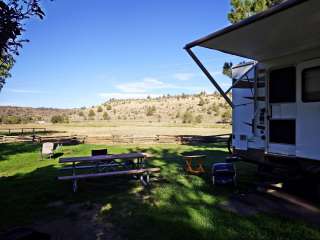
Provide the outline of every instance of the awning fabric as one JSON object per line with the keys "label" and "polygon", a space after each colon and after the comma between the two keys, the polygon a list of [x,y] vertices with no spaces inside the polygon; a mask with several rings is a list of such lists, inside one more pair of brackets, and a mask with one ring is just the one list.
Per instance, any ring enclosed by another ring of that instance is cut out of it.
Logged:
{"label": "awning fabric", "polygon": [[320,0],[288,0],[281,4],[261,13],[200,39],[187,44],[185,48],[189,49],[195,46],[199,46],[217,50],[239,56],[259,61],[269,60],[283,56],[300,52],[306,50],[315,49],[320,47]]}

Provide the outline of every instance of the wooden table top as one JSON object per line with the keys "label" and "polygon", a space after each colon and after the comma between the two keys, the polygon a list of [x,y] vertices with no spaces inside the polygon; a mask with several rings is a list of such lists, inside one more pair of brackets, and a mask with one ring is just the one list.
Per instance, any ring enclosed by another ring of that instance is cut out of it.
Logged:
{"label": "wooden table top", "polygon": [[187,159],[191,159],[204,158],[207,156],[205,155],[183,155],[183,158]]}
{"label": "wooden table top", "polygon": [[129,159],[144,158],[149,157],[145,154],[140,152],[135,152],[137,153],[116,154],[108,155],[88,156],[74,157],[65,158],[61,158],[59,159],[59,163],[78,162],[92,162],[105,161],[119,159]]}

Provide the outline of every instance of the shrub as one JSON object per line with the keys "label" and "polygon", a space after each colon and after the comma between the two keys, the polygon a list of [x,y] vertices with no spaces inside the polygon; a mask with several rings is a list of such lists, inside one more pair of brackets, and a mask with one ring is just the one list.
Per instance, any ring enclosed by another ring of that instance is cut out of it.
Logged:
{"label": "shrub", "polygon": [[101,106],[100,105],[97,109],[97,112],[102,112],[103,110]]}
{"label": "shrub", "polygon": [[152,106],[148,106],[146,110],[146,116],[152,116],[156,111],[156,107],[154,106],[150,107]]}
{"label": "shrub", "polygon": [[215,103],[214,102],[211,106],[211,110],[214,112],[219,112],[219,106]]}
{"label": "shrub", "polygon": [[51,121],[53,124],[62,123],[69,123],[69,120],[67,116],[65,115],[55,115],[51,117]]}
{"label": "shrub", "polygon": [[83,111],[81,111],[77,114],[81,117],[84,117],[85,116]]}
{"label": "shrub", "polygon": [[197,123],[201,123],[203,119],[202,115],[197,115],[195,118],[195,122]]}
{"label": "shrub", "polygon": [[89,112],[88,116],[91,118],[95,116],[95,113],[93,109],[90,109]]}
{"label": "shrub", "polygon": [[110,117],[108,113],[106,112],[104,112],[103,115],[103,119],[106,120],[110,120]]}
{"label": "shrub", "polygon": [[222,122],[231,122],[231,119],[232,115],[230,110],[226,110],[222,115],[221,118],[222,116]]}
{"label": "shrub", "polygon": [[111,110],[112,108],[110,104],[109,103],[106,107],[107,110]]}
{"label": "shrub", "polygon": [[185,123],[192,123],[193,121],[193,116],[191,112],[186,111],[183,115],[182,118],[182,122]]}
{"label": "shrub", "polygon": [[205,102],[201,97],[200,100],[198,104],[200,106],[206,105],[205,104]]}
{"label": "shrub", "polygon": [[6,124],[20,124],[22,122],[21,118],[16,116],[10,115],[8,116],[3,116],[0,118],[0,122]]}

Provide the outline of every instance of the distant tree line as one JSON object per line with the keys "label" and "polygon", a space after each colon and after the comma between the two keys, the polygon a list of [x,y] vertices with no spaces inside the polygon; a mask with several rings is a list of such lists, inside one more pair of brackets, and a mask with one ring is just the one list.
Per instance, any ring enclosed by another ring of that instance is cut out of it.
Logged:
{"label": "distant tree line", "polygon": [[10,115],[6,115],[4,116],[0,116],[0,124],[24,124],[34,122],[36,119],[30,116],[18,116]]}

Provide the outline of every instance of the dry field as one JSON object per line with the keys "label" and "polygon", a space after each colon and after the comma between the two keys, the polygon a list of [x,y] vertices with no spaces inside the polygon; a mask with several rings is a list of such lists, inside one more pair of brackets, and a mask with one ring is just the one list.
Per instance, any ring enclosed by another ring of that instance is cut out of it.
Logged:
{"label": "dry field", "polygon": [[7,129],[22,128],[45,128],[49,131],[52,131],[52,135],[74,135],[101,136],[109,136],[113,135],[126,136],[144,136],[167,135],[213,135],[231,133],[231,126],[227,124],[198,125],[186,124],[169,124],[157,123],[133,122],[129,123],[126,121],[89,121],[87,122],[83,122],[64,124],[15,124],[17,125],[10,124],[6,125],[4,124],[0,125],[0,131],[3,132]]}

